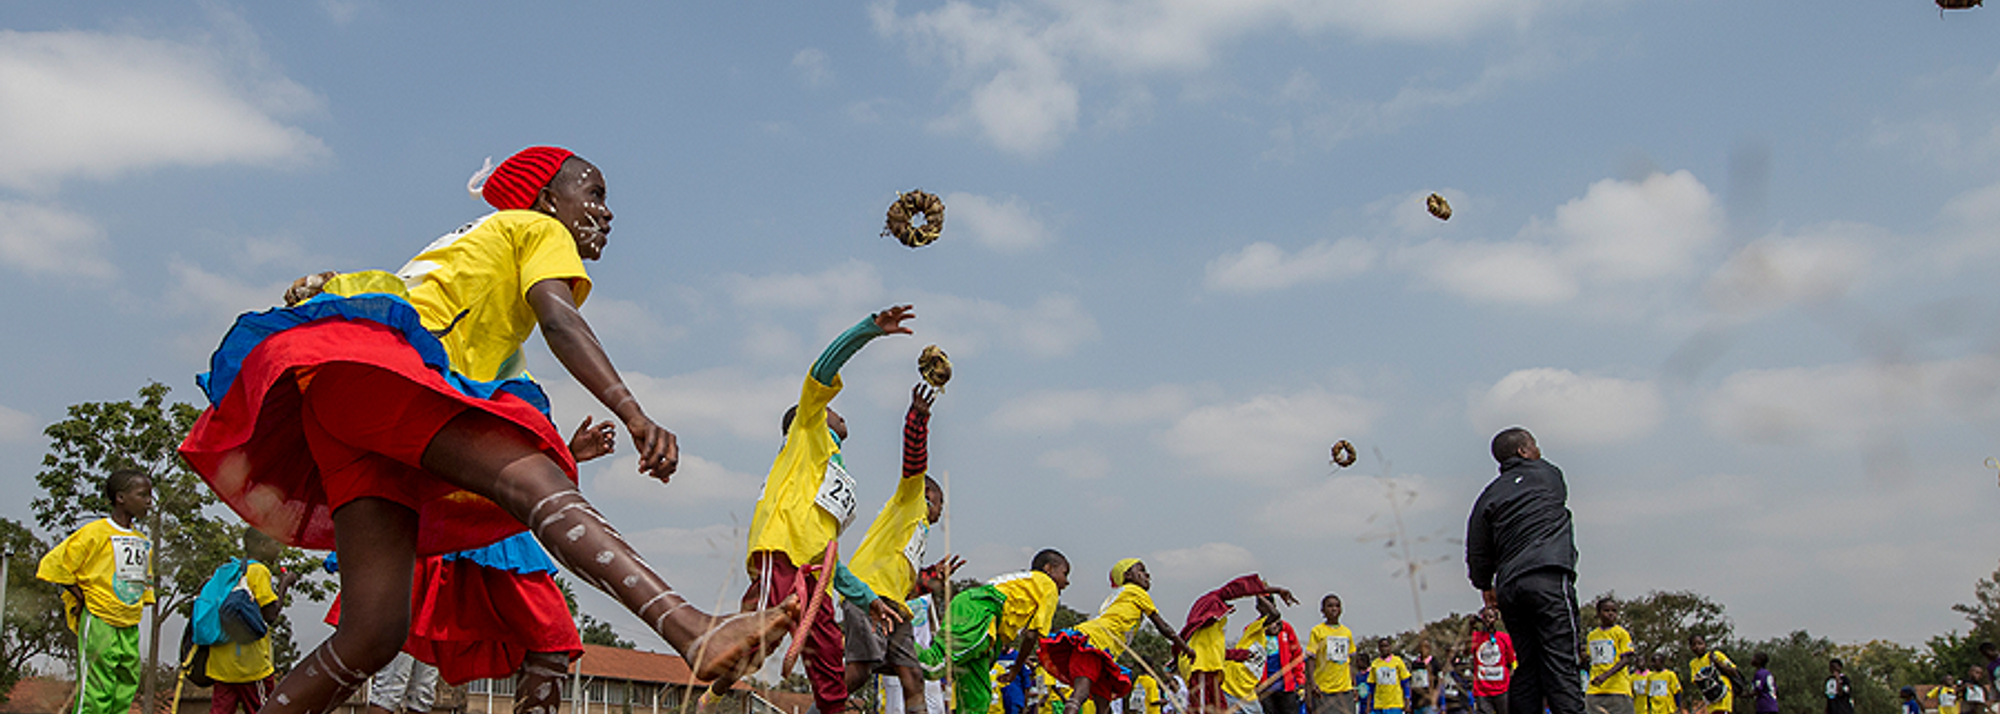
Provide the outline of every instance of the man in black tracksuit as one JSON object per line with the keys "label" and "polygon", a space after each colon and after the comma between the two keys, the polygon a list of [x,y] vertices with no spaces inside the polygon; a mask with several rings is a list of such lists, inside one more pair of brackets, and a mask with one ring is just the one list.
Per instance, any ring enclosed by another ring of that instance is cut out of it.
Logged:
{"label": "man in black tracksuit", "polygon": [[1499,463],[1500,475],[1487,486],[1470,513],[1465,541],[1468,572],[1473,585],[1480,590],[1487,603],[1498,608],[1513,639],[1518,665],[1512,680],[1509,701],[1510,714],[1540,714],[1545,703],[1551,714],[1584,714],[1584,704],[1578,656],[1579,626],[1573,582],[1577,557],[1564,477],[1556,466],[1542,459],[1538,445],[1528,430],[1516,427],[1501,431],[1492,441],[1492,454]]}

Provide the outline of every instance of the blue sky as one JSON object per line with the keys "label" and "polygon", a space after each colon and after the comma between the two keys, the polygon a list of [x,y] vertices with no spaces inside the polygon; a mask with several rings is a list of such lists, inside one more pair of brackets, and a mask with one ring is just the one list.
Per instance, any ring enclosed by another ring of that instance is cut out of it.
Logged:
{"label": "blue sky", "polygon": [[[734,602],[750,509],[804,370],[831,336],[875,308],[913,302],[917,336],[876,341],[847,368],[848,457],[870,516],[891,490],[915,354],[937,342],[959,366],[933,422],[933,468],[950,479],[950,545],[979,577],[1023,567],[1036,548],[1062,548],[1079,570],[1065,602],[1088,611],[1109,591],[1102,574],[1118,557],[1146,557],[1171,619],[1203,590],[1252,569],[1309,597],[1339,591],[1359,632],[1411,628],[1411,597],[1381,539],[1391,477],[1427,575],[1426,617],[1475,606],[1453,539],[1493,467],[1485,444],[1500,426],[1527,424],[1570,478],[1585,594],[1693,588],[1725,603],[1743,635],[1765,638],[1801,628],[1839,640],[1919,640],[1964,624],[1949,608],[1993,570],[2000,418],[2000,311],[1986,279],[2000,263],[2000,38],[1987,11],[1939,15],[1929,2],[1742,3],[1549,0],[1125,0],[704,4],[388,3],[326,0],[296,4],[9,2],[0,17],[0,294],[12,304],[0,391],[1,516],[26,519],[46,426],[73,402],[129,398],[150,379],[197,400],[192,379],[235,314],[268,306],[303,272],[396,267],[429,241],[483,212],[462,188],[482,160],[543,142],[573,147],[605,170],[617,219],[586,313],[648,411],[682,438],[683,472],[667,487],[641,479],[626,451],[584,469],[584,488],[682,590]],[[944,239],[914,252],[876,234],[898,189],[939,192],[949,205]],[[555,397],[559,424],[603,415],[536,342],[530,360]],[[641,643],[659,644],[602,596],[584,605]],[[1361,463],[1335,472],[1325,452],[1339,438],[1360,446]],[[1433,190],[1457,208],[1449,223],[1423,213]]]}

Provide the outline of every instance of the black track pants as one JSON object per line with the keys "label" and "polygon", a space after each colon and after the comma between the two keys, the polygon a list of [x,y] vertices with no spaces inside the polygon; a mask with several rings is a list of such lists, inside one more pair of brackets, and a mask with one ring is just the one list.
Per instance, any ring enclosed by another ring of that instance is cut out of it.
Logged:
{"label": "black track pants", "polygon": [[1518,664],[1508,692],[1511,714],[1541,714],[1545,703],[1551,714],[1584,714],[1585,708],[1580,674],[1578,617],[1572,574],[1562,569],[1547,568],[1520,575],[1498,587],[1499,610],[1512,637]]}

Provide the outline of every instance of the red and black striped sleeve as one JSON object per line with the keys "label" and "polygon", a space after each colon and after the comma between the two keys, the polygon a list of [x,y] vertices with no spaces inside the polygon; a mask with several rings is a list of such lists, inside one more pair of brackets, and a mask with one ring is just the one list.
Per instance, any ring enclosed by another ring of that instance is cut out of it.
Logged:
{"label": "red and black striped sleeve", "polygon": [[903,478],[918,477],[927,471],[928,454],[927,450],[928,428],[928,413],[921,412],[913,406],[907,413],[904,431],[903,454]]}

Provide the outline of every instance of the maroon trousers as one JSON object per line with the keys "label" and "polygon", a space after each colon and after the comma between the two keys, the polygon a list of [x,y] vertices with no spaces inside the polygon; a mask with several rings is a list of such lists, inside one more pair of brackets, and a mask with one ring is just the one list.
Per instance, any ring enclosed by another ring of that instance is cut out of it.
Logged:
{"label": "maroon trousers", "polygon": [[[825,714],[839,714],[844,711],[848,693],[845,682],[844,637],[840,627],[833,619],[832,595],[828,594],[828,603],[822,606],[808,626],[803,655],[817,708]],[[805,592],[810,593],[822,588],[830,574],[802,575],[799,567],[793,564],[784,552],[759,551],[751,555],[751,583],[742,600],[742,609],[747,611],[760,606],[775,607],[794,592],[799,578],[805,577],[807,585]],[[802,609],[810,603],[807,597],[798,603]]]}

